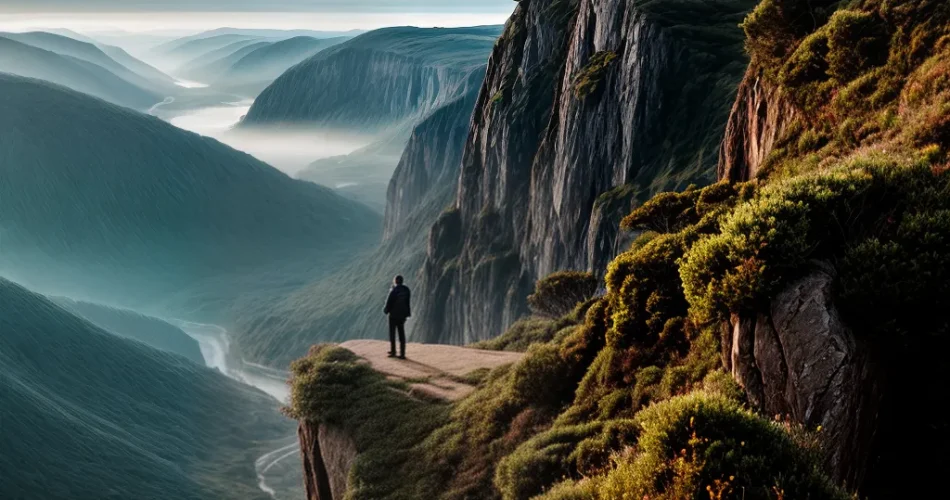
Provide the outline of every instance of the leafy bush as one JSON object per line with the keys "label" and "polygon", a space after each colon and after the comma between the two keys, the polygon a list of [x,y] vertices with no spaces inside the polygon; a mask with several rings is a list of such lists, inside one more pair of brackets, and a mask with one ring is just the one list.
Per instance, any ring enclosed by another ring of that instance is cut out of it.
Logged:
{"label": "leafy bush", "polygon": [[599,287],[598,279],[591,273],[587,272],[567,271],[561,271],[553,274],[537,282],[534,293],[528,297],[529,308],[537,314],[553,318],[560,318],[572,312],[581,303],[588,302],[596,295]]}
{"label": "leafy bush", "polygon": [[520,352],[525,352],[532,344],[550,342],[558,333],[575,324],[573,318],[565,317],[557,320],[548,318],[528,317],[515,322],[505,333],[493,339],[474,344],[470,347],[479,349]]}
{"label": "leafy bush", "polygon": [[524,359],[513,367],[510,389],[513,397],[518,401],[531,402],[533,406],[544,408],[558,408],[572,398],[575,384],[571,383],[573,367],[563,359],[557,346],[550,344],[536,344],[530,348]]}
{"label": "leafy bush", "polygon": [[649,231],[660,233],[667,233],[680,231],[687,225],[694,223],[696,216],[696,204],[701,192],[693,186],[689,186],[684,192],[668,192],[658,194],[626,216],[620,225],[626,230]]}
{"label": "leafy bush", "polygon": [[808,2],[802,2],[798,0],[762,0],[741,25],[746,34],[746,48],[752,58],[752,63],[761,68],[769,75],[774,77],[784,58],[794,50],[801,39],[823,24],[837,3],[837,0],[815,0]]}
{"label": "leafy bush", "polygon": [[841,254],[845,246],[859,242],[875,234],[889,233],[909,207],[922,202],[921,193],[933,192],[935,182],[946,182],[943,175],[935,174],[925,163],[910,163],[905,159],[882,156],[870,156],[857,158],[828,173],[809,175],[767,186],[754,201],[740,206],[722,222],[721,233],[699,241],[686,254],[680,272],[687,297],[697,317],[707,321],[724,320],[731,313],[759,309],[761,300],[772,296],[779,288],[802,272],[808,260],[828,258]]}
{"label": "leafy bush", "polygon": [[638,442],[636,455],[620,462],[615,470],[611,471],[597,489],[597,497],[605,499],[762,499],[783,498],[842,499],[849,498],[837,489],[818,471],[817,461],[798,446],[784,429],[742,408],[735,402],[721,396],[698,392],[657,404],[640,413],[636,418],[643,430]]}
{"label": "leafy bush", "polygon": [[688,307],[676,274],[676,261],[681,258],[689,241],[696,237],[689,232],[660,235],[640,249],[622,254],[610,264],[606,280],[612,308],[612,327],[608,334],[608,344],[620,348],[634,346],[647,347],[658,341],[668,321],[674,318],[686,316]]}

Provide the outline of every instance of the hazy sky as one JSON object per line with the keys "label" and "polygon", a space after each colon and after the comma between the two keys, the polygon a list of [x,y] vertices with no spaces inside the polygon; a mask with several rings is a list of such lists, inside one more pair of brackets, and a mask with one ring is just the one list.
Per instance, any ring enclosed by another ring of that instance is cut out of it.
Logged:
{"label": "hazy sky", "polygon": [[0,30],[22,30],[57,27],[89,31],[118,29],[134,31],[198,30],[220,27],[271,28],[333,30],[366,29],[396,25],[437,26],[462,26],[503,23],[514,8],[516,2],[508,0],[157,0],[0,0]]}

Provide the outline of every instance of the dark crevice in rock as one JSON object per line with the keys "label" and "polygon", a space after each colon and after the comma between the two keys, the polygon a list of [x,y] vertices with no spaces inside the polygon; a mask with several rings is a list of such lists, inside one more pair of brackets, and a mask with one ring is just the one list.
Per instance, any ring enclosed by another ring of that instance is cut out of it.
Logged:
{"label": "dark crevice in rock", "polygon": [[298,435],[301,446],[303,462],[305,487],[309,500],[333,500],[330,482],[320,445],[319,434],[315,424],[301,422],[298,428]]}

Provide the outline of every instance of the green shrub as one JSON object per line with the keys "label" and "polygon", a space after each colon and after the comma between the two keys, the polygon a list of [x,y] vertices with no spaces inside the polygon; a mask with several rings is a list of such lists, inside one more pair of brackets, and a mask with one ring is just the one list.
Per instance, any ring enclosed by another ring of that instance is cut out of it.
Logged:
{"label": "green shrub", "polygon": [[700,194],[698,189],[691,187],[682,192],[670,192],[658,194],[626,216],[621,223],[621,227],[627,230],[656,232],[662,234],[679,231],[696,221],[696,204]]}
{"label": "green shrub", "polygon": [[575,367],[567,363],[561,356],[558,346],[550,344],[536,344],[530,347],[524,359],[513,367],[510,388],[512,394],[516,401],[529,402],[533,407],[544,408],[558,408],[570,400],[576,387],[576,381],[572,382]]}
{"label": "green shrub", "polygon": [[574,311],[578,304],[589,302],[596,295],[599,287],[599,280],[590,272],[562,271],[552,274],[537,282],[534,293],[528,297],[528,305],[534,313],[553,318],[560,318]]}
{"label": "green shrub", "polygon": [[753,65],[763,70],[765,74],[773,78],[777,76],[777,69],[788,54],[795,50],[799,41],[822,25],[835,8],[838,0],[813,0],[809,2],[803,2],[799,0],[762,0],[743,22],[742,27],[746,34],[746,48],[751,56]]}
{"label": "green shrub", "polygon": [[830,79],[827,59],[829,51],[827,32],[819,31],[807,37],[800,43],[795,51],[788,57],[779,74],[778,79],[782,86],[787,89],[799,107],[807,111],[815,110],[826,103],[837,83]]}
{"label": "green shrub", "polygon": [[596,493],[597,483],[595,478],[590,479],[585,479],[577,482],[571,481],[565,481],[557,484],[549,491],[543,495],[538,497],[539,500],[594,500],[597,498]]}
{"label": "green shrub", "polygon": [[574,78],[573,85],[575,96],[582,99],[594,93],[609,69],[618,56],[614,51],[601,51],[594,54],[583,68],[578,73]]}
{"label": "green shrub", "polygon": [[621,254],[609,266],[606,280],[612,312],[611,319],[613,324],[607,336],[608,343],[615,347],[622,348],[635,345],[648,347],[658,341],[668,321],[673,318],[686,316],[688,307],[677,276],[677,260],[683,256],[687,244],[693,237],[690,232],[660,235],[638,250]]}
{"label": "green shrub", "polygon": [[772,296],[780,287],[803,272],[807,261],[840,255],[844,246],[868,236],[873,232],[886,230],[895,213],[901,213],[909,203],[920,202],[910,198],[911,193],[918,193],[937,179],[927,165],[885,156],[858,157],[830,172],[805,176],[767,186],[756,199],[740,206],[723,221],[721,233],[701,240],[686,252],[680,272],[686,295],[696,317],[704,321],[725,320],[730,313],[759,310],[762,300]]}
{"label": "green shrub", "polygon": [[832,486],[829,480],[820,473],[813,456],[800,448],[784,429],[740,407],[736,402],[720,396],[697,392],[652,406],[638,415],[637,420],[643,431],[638,441],[636,456],[620,462],[615,470],[611,471],[597,488],[597,497],[605,499],[768,499],[777,498],[845,499],[849,497]]}
{"label": "green shrub", "polygon": [[555,427],[534,437],[523,444],[498,464],[494,482],[503,499],[516,500],[530,498],[543,493],[546,488],[568,477],[575,477],[577,473],[576,466],[571,459],[573,454],[579,443],[600,431],[602,427],[599,423],[590,423],[584,425]]}
{"label": "green shrub", "polygon": [[827,61],[829,74],[841,82],[848,82],[871,68],[885,64],[888,57],[888,34],[882,20],[872,13],[852,10],[839,10],[832,15],[825,30],[827,34]]}
{"label": "green shrub", "polygon": [[617,456],[623,454],[634,446],[642,430],[634,419],[621,418],[604,421],[599,431],[579,443],[570,458],[581,475],[589,477],[593,475],[606,473],[612,465],[612,460]]}
{"label": "green shrub", "polygon": [[554,319],[534,317],[524,318],[516,322],[502,335],[493,339],[474,344],[470,347],[481,349],[520,352],[525,352],[532,344],[549,342],[554,339],[559,332],[577,323],[575,318],[567,316],[560,319]]}

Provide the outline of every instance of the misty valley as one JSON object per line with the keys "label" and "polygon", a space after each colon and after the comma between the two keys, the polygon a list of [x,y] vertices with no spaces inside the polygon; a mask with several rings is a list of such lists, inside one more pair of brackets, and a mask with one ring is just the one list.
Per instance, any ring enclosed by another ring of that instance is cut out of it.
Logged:
{"label": "misty valley", "polygon": [[950,129],[950,4],[939,0],[414,0],[226,2],[35,1],[0,4],[0,500],[175,499],[826,500],[940,497],[950,419],[943,410],[950,373]]}
{"label": "misty valley", "polygon": [[[251,324],[272,321],[265,312],[311,283],[330,278],[380,242],[387,187],[413,129],[435,111],[474,91],[500,27],[452,29],[390,28],[347,33],[223,28],[137,46],[134,37],[110,36],[108,44],[69,30],[0,33],[0,149],[3,153],[0,198],[0,265],[3,377],[1,498],[303,498],[299,446],[290,421],[277,410],[290,402],[287,364],[263,355],[229,330],[243,313]],[[276,94],[276,99],[312,99],[303,77],[327,95],[322,102],[294,105],[291,112],[256,99],[260,92]],[[407,94],[374,102],[366,97],[376,93]],[[58,481],[49,473],[59,467],[73,471]],[[410,96],[421,80],[432,93]],[[377,295],[385,279],[368,290]],[[392,67],[372,67],[388,58]]]}

